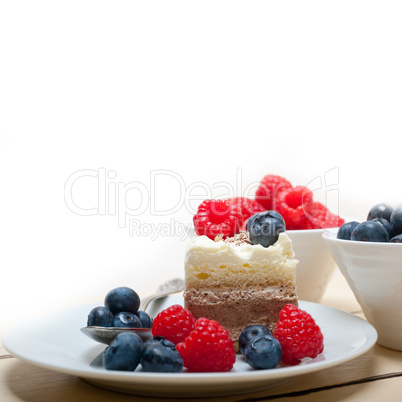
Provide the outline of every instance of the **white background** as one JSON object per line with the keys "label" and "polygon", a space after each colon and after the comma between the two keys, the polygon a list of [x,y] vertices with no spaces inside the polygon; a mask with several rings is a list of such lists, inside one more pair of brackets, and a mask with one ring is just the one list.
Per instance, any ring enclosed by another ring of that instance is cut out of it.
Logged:
{"label": "white background", "polygon": [[[237,195],[269,173],[283,175],[295,185],[308,185],[321,180],[323,188],[313,188],[316,200],[329,201],[342,214],[364,220],[371,206],[384,200],[395,206],[402,204],[400,180],[402,87],[402,4],[397,1],[198,1],[98,2],[70,1],[24,1],[1,2],[0,15],[0,333],[29,317],[67,306],[101,300],[110,288],[123,285],[149,292],[165,279],[183,275],[183,258],[186,241],[177,232],[156,236],[130,232],[128,225],[119,227],[118,216],[126,210],[113,211],[113,193],[100,192],[96,178],[82,177],[73,184],[70,196],[81,209],[98,208],[98,213],[87,217],[72,211],[65,202],[65,186],[71,176],[85,170],[110,174],[103,183],[109,191],[120,187],[127,209],[145,208],[139,216],[126,215],[127,222],[135,218],[144,228],[191,224],[191,211],[186,206],[195,183],[204,182],[217,197],[223,194],[219,183],[230,183]],[[165,213],[156,216],[150,205]],[[97,202],[106,199],[105,209]],[[159,179],[151,185],[151,176]]]}

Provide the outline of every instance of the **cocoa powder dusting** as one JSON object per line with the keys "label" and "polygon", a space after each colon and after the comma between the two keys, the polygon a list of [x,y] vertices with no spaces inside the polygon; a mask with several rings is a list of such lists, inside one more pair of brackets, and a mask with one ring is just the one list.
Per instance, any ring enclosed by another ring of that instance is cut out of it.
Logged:
{"label": "cocoa powder dusting", "polygon": [[239,246],[243,244],[252,244],[250,240],[248,231],[242,231],[237,234],[236,234],[232,237],[225,239],[224,242],[229,244],[233,246]]}

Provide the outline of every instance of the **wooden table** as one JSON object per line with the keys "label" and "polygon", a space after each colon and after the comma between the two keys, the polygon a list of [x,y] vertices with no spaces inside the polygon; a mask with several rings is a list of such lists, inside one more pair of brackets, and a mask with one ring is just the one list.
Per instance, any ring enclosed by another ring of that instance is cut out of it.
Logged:
{"label": "wooden table", "polygon": [[[402,401],[402,353],[375,345],[371,350],[362,356],[341,365],[318,372],[299,377],[290,382],[272,389],[256,393],[231,397],[202,399],[210,401],[237,401],[241,402],[252,401],[266,401],[277,400],[282,402],[347,401],[383,402],[396,401]],[[0,345],[0,402],[7,402],[23,401],[28,402],[46,402],[51,401],[72,402],[141,401],[148,402],[159,399],[133,396],[106,391],[95,387],[75,377],[43,369],[24,362],[12,356]],[[332,279],[324,297],[322,303],[351,313],[364,318],[359,305],[338,270]],[[160,399],[164,401],[178,400],[174,399]]]}

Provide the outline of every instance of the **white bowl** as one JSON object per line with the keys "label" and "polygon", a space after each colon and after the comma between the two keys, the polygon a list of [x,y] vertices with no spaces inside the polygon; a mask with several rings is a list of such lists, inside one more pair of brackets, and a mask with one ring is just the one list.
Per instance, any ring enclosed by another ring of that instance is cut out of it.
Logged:
{"label": "white bowl", "polygon": [[383,346],[400,351],[402,351],[402,245],[395,243],[379,243],[341,240],[336,238],[337,229],[323,232],[323,238],[335,261],[351,288],[367,319],[376,329],[378,333],[378,343]]}
{"label": "white bowl", "polygon": [[311,229],[307,230],[287,230],[286,232],[292,241],[295,254],[295,258],[299,260],[296,270],[296,277],[297,291],[299,299],[312,302],[319,303],[336,269],[336,265],[333,260],[329,251],[325,245],[322,235],[327,229]]}

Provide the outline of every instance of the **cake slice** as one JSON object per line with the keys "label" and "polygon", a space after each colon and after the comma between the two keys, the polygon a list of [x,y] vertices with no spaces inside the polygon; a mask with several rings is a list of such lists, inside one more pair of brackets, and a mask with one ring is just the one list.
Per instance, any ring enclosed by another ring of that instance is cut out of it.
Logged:
{"label": "cake slice", "polygon": [[275,243],[268,247],[251,243],[248,231],[243,231],[225,239],[218,235],[214,240],[204,235],[195,235],[191,240],[187,248],[185,258],[185,289],[184,296],[185,306],[196,318],[203,317],[216,320],[228,330],[237,351],[239,335],[243,329],[252,324],[263,324],[273,331],[279,318],[279,312],[287,304],[299,305],[296,290],[296,266],[298,262],[295,258],[291,241],[286,232],[280,233]]}

